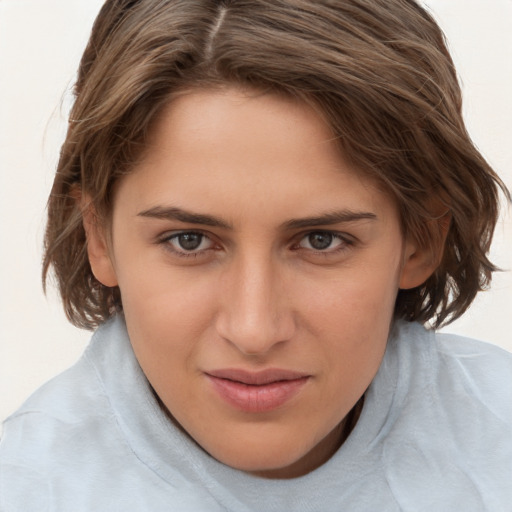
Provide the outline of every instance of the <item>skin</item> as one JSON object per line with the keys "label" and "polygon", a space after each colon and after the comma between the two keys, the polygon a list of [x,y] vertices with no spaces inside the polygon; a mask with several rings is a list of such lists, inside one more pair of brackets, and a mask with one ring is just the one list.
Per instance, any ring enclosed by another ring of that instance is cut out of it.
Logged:
{"label": "skin", "polygon": [[[135,354],[151,385],[174,420],[210,455],[230,466],[265,477],[288,478],[304,475],[328,460],[344,440],[342,434],[344,420],[374,378],[383,357],[398,289],[418,286],[434,271],[427,255],[402,237],[396,205],[389,197],[345,162],[332,140],[332,134],[320,115],[309,106],[279,96],[231,89],[193,91],[175,99],[161,115],[142,160],[132,172],[116,185],[111,225],[106,229],[96,226],[92,212],[85,216],[89,257],[94,274],[104,285],[120,287],[128,330]],[[266,412],[248,412],[231,407],[214,389],[205,373],[226,367],[255,371],[271,368],[293,370],[309,376],[299,392],[283,405]]]}

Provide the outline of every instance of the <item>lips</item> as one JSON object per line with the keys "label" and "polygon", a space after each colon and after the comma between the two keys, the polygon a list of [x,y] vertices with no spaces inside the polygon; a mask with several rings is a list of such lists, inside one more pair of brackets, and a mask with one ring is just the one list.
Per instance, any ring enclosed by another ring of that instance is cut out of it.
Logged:
{"label": "lips", "polygon": [[206,375],[216,393],[226,402],[237,409],[247,412],[264,412],[279,408],[285,404],[300,392],[311,377],[307,374],[281,369],[269,369],[258,372],[250,372],[239,369],[222,369],[207,372]]}

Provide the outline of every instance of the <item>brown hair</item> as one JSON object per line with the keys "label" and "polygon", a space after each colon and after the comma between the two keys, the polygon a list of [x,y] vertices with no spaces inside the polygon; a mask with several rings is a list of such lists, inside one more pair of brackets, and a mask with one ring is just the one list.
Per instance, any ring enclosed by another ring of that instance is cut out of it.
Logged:
{"label": "brown hair", "polygon": [[[73,108],[48,206],[43,282],[53,266],[68,318],[77,326],[94,328],[122,307],[119,289],[105,287],[94,278],[88,262],[81,210],[76,200],[77,189],[88,193],[100,218],[108,219],[113,184],[133,167],[158,113],[174,94],[184,90],[232,83],[283,93],[314,104],[327,118],[345,156],[360,170],[378,181],[391,193],[399,207],[404,233],[431,251],[439,263],[435,272],[420,288],[399,291],[395,310],[398,317],[441,325],[461,316],[479,291],[489,284],[494,267],[487,257],[498,212],[498,188],[510,197],[506,188],[473,145],[465,129],[461,113],[461,95],[455,70],[442,33],[432,17],[412,0],[107,0],[98,16],[80,64]],[[441,258],[443,236],[440,216],[450,223]]]}

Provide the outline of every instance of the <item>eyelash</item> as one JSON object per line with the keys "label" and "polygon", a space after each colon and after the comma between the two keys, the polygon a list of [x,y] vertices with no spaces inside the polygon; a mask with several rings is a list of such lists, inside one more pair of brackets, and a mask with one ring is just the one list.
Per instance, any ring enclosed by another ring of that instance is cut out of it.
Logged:
{"label": "eyelash", "polygon": [[[298,241],[291,246],[292,251],[304,251],[310,254],[321,256],[326,258],[346,251],[355,244],[355,240],[347,235],[333,231],[325,230],[315,230],[301,233],[294,238]],[[175,232],[171,234],[167,234],[158,240],[157,242],[165,247],[165,249],[174,255],[181,258],[197,258],[205,255],[208,251],[217,250],[211,237],[206,233],[196,230],[184,231]],[[184,235],[198,235],[202,237],[200,244],[206,239],[212,241],[212,246],[198,251],[194,250],[188,251],[175,249],[170,242]],[[332,237],[331,243],[337,239],[340,243],[334,249],[320,250],[300,247],[299,243],[313,235],[326,235]]]}
{"label": "eyelash", "polygon": [[[309,231],[300,235],[299,242],[294,245],[294,250],[300,250],[302,249],[309,252],[323,257],[327,257],[338,254],[347,250],[355,243],[354,239],[345,234],[327,230],[318,230],[316,231]],[[322,250],[316,250],[313,248],[301,248],[299,245],[302,241],[313,235],[327,235],[332,237],[331,243],[337,240],[340,244],[332,249]]]}
{"label": "eyelash", "polygon": [[213,242],[211,239],[211,237],[200,231],[194,230],[192,231],[181,231],[166,235],[157,241],[158,243],[164,245],[165,249],[175,255],[182,258],[195,258],[199,257],[207,252],[207,251],[216,250],[212,247],[198,251],[187,251],[183,249],[182,251],[174,249],[171,243],[172,240],[176,239],[181,236],[186,235],[198,235],[202,237],[201,244],[202,244],[205,238]]}

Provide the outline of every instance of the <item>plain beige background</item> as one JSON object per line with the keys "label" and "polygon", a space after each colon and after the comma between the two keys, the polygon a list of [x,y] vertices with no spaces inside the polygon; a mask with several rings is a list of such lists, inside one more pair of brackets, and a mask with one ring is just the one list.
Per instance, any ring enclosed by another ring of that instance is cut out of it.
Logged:
{"label": "plain beige background", "polygon": [[[102,0],[0,0],[0,310],[0,421],[17,408],[27,396],[44,382],[67,367],[78,358],[90,335],[67,324],[54,291],[44,298],[40,284],[40,265],[45,206],[66,124],[66,115],[71,99],[70,91],[79,59]],[[463,83],[468,130],[479,148],[512,189],[512,0],[426,0],[445,32]],[[512,271],[496,275],[491,291],[481,295],[466,316],[445,330],[491,341],[512,351],[512,339],[509,323],[512,316]],[[509,209],[500,219],[492,251],[496,263],[506,269],[512,269],[512,215]]]}

